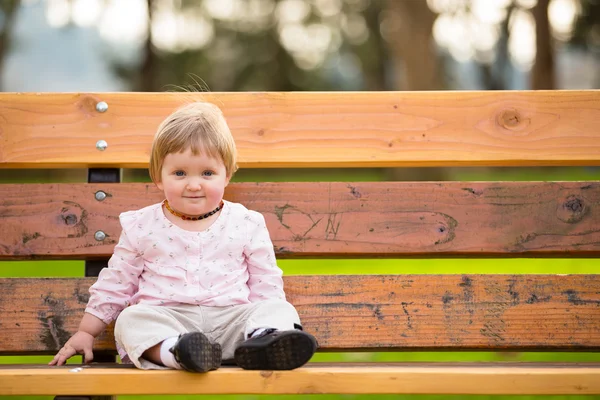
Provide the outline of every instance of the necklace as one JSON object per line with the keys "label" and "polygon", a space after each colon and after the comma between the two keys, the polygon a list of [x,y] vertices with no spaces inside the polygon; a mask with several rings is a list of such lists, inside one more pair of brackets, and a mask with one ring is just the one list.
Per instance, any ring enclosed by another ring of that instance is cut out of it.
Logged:
{"label": "necklace", "polygon": [[165,208],[172,214],[184,220],[201,220],[209,217],[221,210],[224,204],[222,200],[219,205],[216,209],[215,209],[205,214],[198,216],[190,216],[180,213],[176,211],[171,208],[168,202],[165,198],[164,202]]}

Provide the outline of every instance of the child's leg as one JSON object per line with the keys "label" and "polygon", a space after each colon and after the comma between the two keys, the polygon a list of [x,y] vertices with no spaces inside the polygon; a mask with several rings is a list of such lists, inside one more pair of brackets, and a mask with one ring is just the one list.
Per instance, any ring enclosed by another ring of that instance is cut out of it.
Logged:
{"label": "child's leg", "polygon": [[159,366],[162,366],[173,369],[183,369],[178,363],[175,358],[173,354],[169,350],[177,343],[178,336],[173,336],[164,340],[160,343],[151,347],[144,352],[141,357],[142,359],[150,362]]}
{"label": "child's leg", "polygon": [[[154,306],[137,305],[126,308],[119,316],[115,326],[115,338],[120,347],[126,351],[129,358],[139,369],[153,369],[176,368],[181,360],[187,363],[181,367],[188,369],[205,370],[217,368],[220,364],[220,346],[211,344],[206,337],[200,333],[202,327],[196,322],[202,320],[200,313],[196,314],[182,309]],[[205,355],[209,356],[210,365],[205,363]],[[169,351],[173,347],[176,355]]]}
{"label": "child's leg", "polygon": [[278,300],[272,300],[225,308],[205,307],[206,316],[216,324],[213,335],[223,348],[223,359],[234,358],[236,363],[244,369],[294,369],[306,363],[313,355],[317,347],[316,340],[309,334],[302,331],[299,317],[294,307],[289,302]]}
{"label": "child's leg", "polygon": [[281,331],[293,330],[301,325],[300,319],[296,310],[289,302],[280,300],[271,300],[261,302],[253,303],[254,307],[253,306],[245,321],[244,332],[244,340],[248,339],[258,330],[266,328],[272,328]]}
{"label": "child's leg", "polygon": [[246,323],[245,332],[245,340],[236,347],[234,355],[237,365],[244,369],[261,370],[289,370],[297,368],[308,362],[313,355],[317,348],[316,339],[310,334],[303,332],[298,315],[294,307],[290,303],[279,301],[261,303],[251,314]]}
{"label": "child's leg", "polygon": [[151,362],[158,365],[162,365],[165,366],[165,361],[164,363],[161,359],[161,347],[164,342],[164,341],[160,343],[156,345],[155,345],[147,350],[142,354],[142,358]]}
{"label": "child's leg", "polygon": [[[134,305],[123,310],[118,317],[115,326],[115,340],[127,353],[130,360],[140,369],[167,369],[160,360],[160,345],[165,339],[178,336],[189,331],[190,326],[179,321],[177,317],[167,308],[142,305]],[[156,348],[158,346],[158,355]]]}

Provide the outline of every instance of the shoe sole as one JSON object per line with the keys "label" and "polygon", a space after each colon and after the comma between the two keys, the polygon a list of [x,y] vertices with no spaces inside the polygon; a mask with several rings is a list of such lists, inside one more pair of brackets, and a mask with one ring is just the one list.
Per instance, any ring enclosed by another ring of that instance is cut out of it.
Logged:
{"label": "shoe sole", "polygon": [[217,369],[221,366],[222,356],[222,351],[221,346],[217,343],[212,344],[205,335],[199,332],[192,332],[186,336],[180,345],[180,363],[185,370],[193,372],[206,372]]}
{"label": "shoe sole", "polygon": [[240,368],[251,370],[291,370],[299,367],[307,363],[314,353],[317,347],[316,342],[309,335],[298,332],[287,331],[281,333],[270,342],[265,345],[259,346],[248,346],[240,345],[236,350],[234,355],[236,363]]}

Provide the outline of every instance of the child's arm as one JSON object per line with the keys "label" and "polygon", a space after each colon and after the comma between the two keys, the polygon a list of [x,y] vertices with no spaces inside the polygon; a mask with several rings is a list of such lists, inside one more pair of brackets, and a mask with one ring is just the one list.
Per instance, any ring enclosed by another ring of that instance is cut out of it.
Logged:
{"label": "child's arm", "polygon": [[87,333],[95,338],[103,332],[107,325],[100,319],[89,313],[85,313],[80,323],[78,331]]}
{"label": "child's arm", "polygon": [[248,243],[244,250],[244,255],[246,259],[249,273],[248,286],[250,290],[249,299],[252,302],[273,299],[281,299],[285,300],[285,294],[283,288],[282,272],[277,264],[272,242],[263,216],[259,213],[255,212],[251,212],[248,222]]}
{"label": "child's arm", "polygon": [[93,359],[93,341],[118,315],[129,303],[132,295],[138,290],[139,278],[143,270],[143,262],[142,258],[130,239],[127,232],[131,222],[130,219],[126,225],[121,218],[123,229],[118,243],[115,247],[113,254],[108,263],[108,268],[102,269],[97,280],[90,289],[91,294],[78,330],[65,344],[48,365],[63,365],[67,359],[76,354],[83,354],[86,363]]}

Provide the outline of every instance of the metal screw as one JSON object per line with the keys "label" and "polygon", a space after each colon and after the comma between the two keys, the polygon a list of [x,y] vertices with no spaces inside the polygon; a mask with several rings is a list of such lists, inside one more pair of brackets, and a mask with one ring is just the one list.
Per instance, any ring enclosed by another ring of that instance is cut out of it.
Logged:
{"label": "metal screw", "polygon": [[96,104],[96,110],[101,113],[103,113],[107,111],[108,110],[108,106],[106,102],[103,101]]}
{"label": "metal screw", "polygon": [[105,192],[101,191],[97,191],[95,194],[95,199],[98,201],[103,201],[107,196]]}
{"label": "metal screw", "polygon": [[97,241],[102,241],[106,238],[106,234],[102,231],[98,230],[100,231],[96,231],[94,236]]}
{"label": "metal screw", "polygon": [[97,140],[96,146],[97,150],[102,151],[104,151],[107,147],[108,145],[106,141],[104,140],[99,140],[98,142]]}

